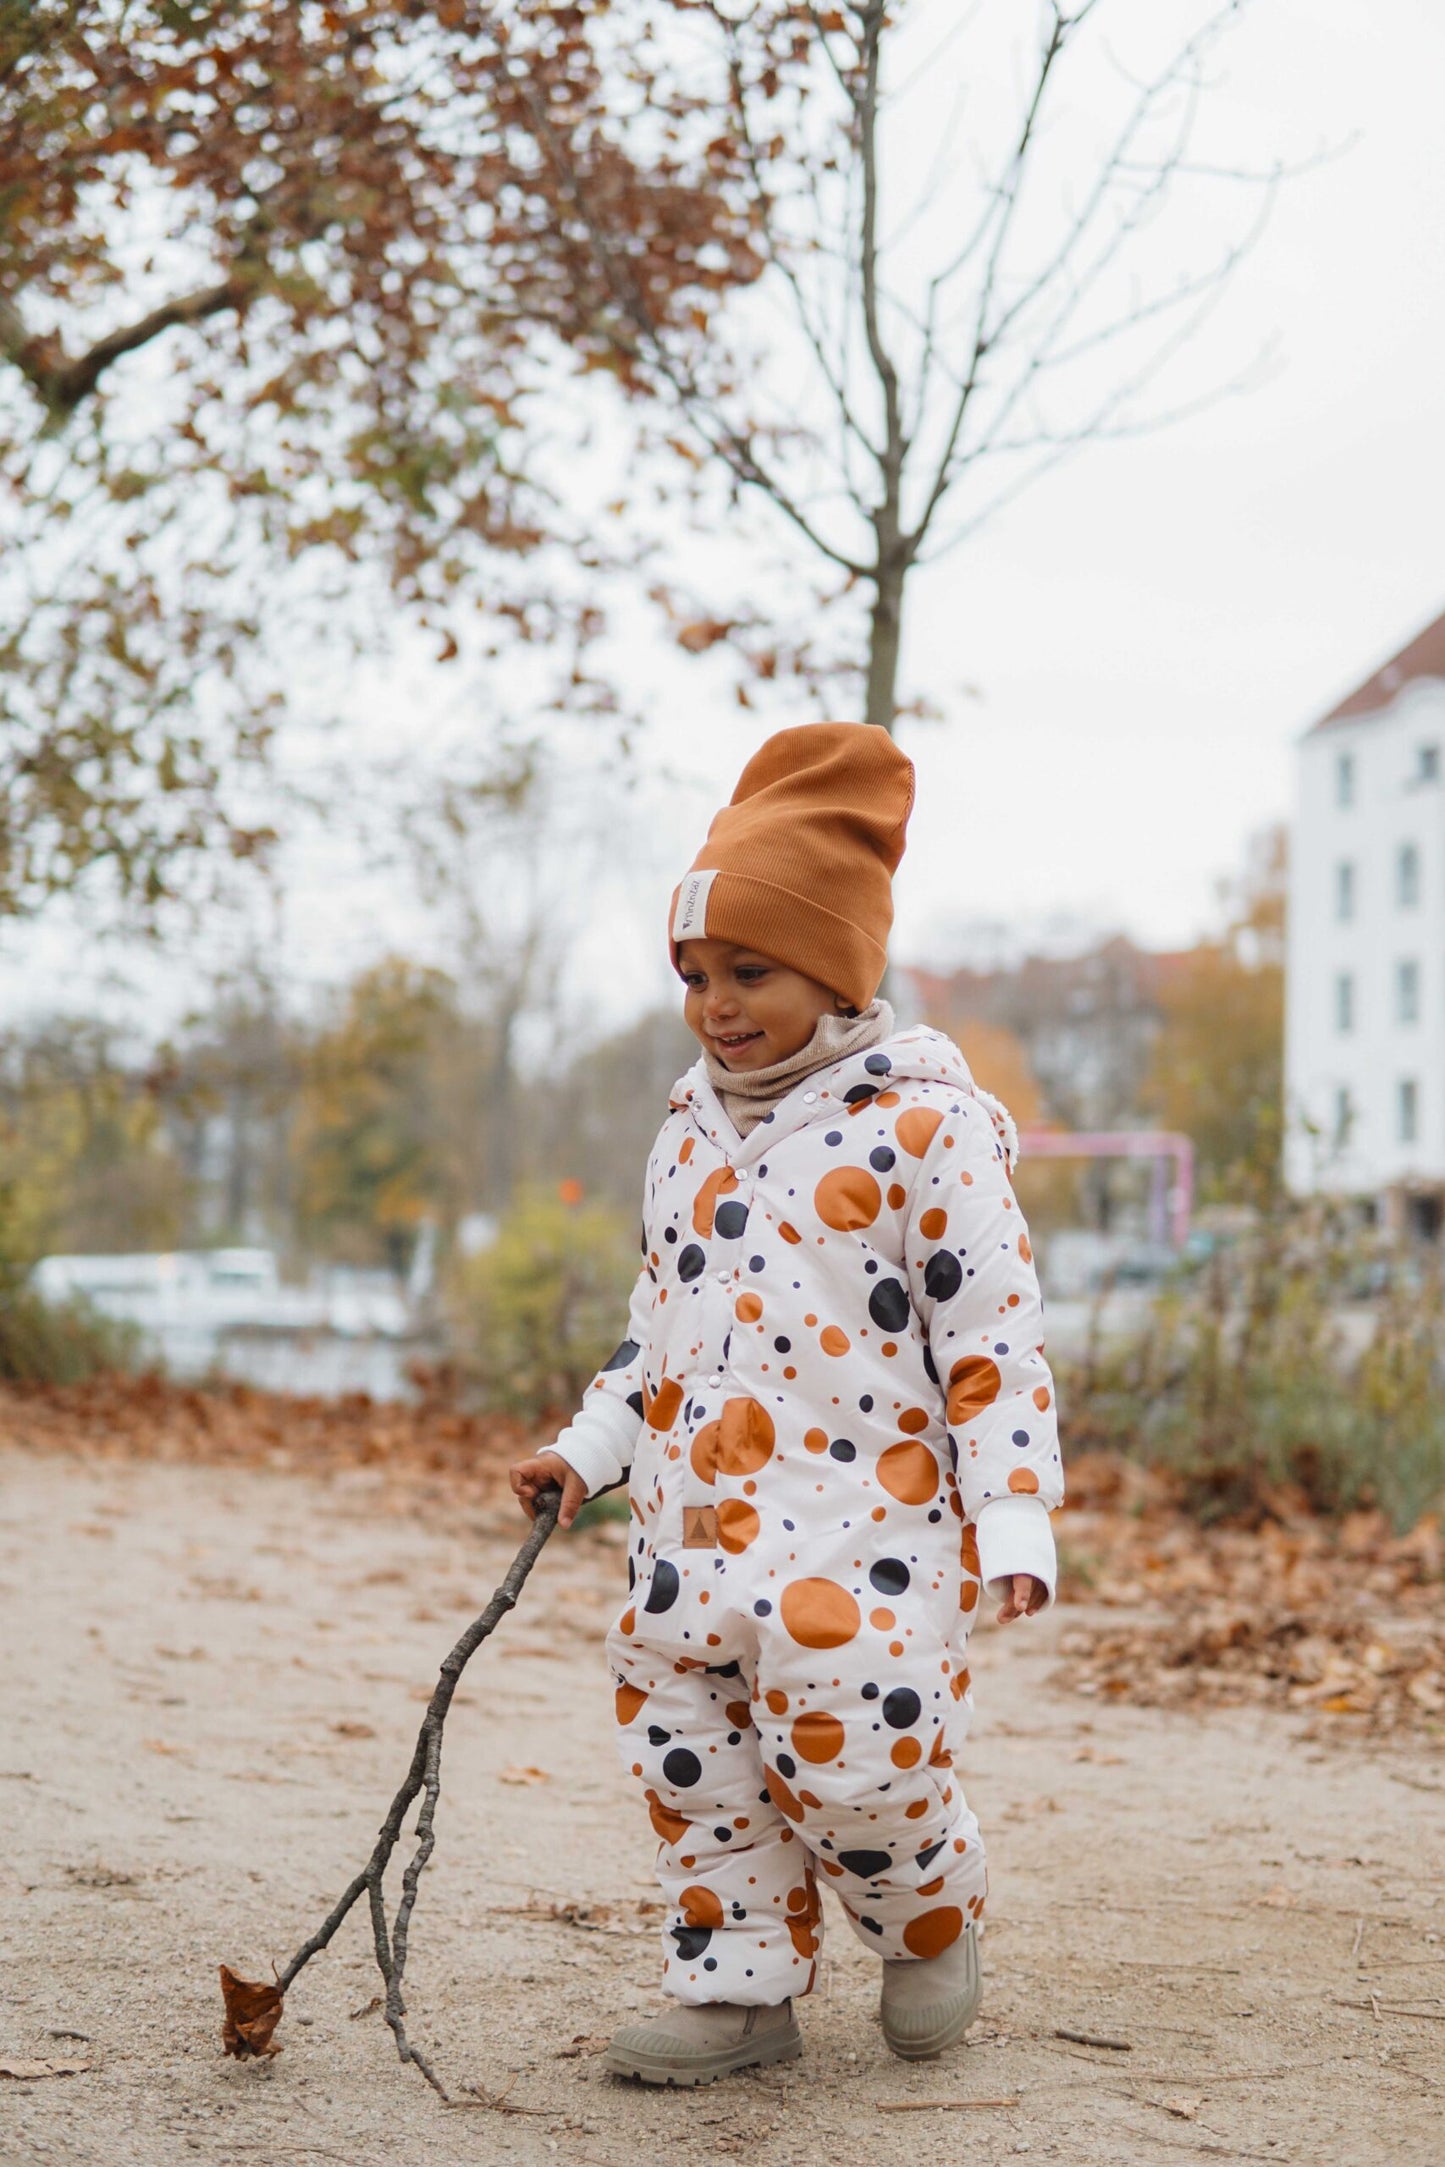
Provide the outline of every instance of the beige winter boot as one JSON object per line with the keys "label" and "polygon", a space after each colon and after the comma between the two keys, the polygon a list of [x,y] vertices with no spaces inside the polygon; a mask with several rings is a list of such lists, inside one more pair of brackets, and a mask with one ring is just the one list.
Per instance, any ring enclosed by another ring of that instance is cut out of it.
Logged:
{"label": "beige winter boot", "polygon": [[880,2011],[885,2040],[895,2055],[908,2060],[932,2059],[961,2039],[977,2013],[981,1996],[981,1973],[976,1925],[971,1921],[958,1940],[936,1958],[884,1961]]}
{"label": "beige winter boot", "polygon": [[796,2059],[802,2051],[801,2038],[790,2000],[772,2008],[721,2003],[693,2006],[680,2004],[652,2018],[624,2027],[613,2038],[604,2059],[604,2069],[615,2075],[640,2079],[644,2083],[685,2087],[705,2085],[735,2070]]}

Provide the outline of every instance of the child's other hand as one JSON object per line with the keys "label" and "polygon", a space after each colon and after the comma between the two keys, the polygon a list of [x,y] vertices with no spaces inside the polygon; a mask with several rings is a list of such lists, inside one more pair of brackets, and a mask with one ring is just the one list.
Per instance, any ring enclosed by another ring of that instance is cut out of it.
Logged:
{"label": "child's other hand", "polygon": [[536,1502],[541,1493],[549,1487],[561,1487],[562,1500],[558,1515],[558,1527],[569,1529],[587,1495],[584,1480],[555,1452],[545,1451],[513,1464],[510,1470],[510,1485],[530,1520],[535,1517]]}
{"label": "child's other hand", "polygon": [[997,1622],[1004,1623],[1019,1618],[1036,1614],[1047,1601],[1048,1590],[1042,1581],[1029,1574],[1016,1574],[1012,1577],[1010,1593],[997,1613]]}

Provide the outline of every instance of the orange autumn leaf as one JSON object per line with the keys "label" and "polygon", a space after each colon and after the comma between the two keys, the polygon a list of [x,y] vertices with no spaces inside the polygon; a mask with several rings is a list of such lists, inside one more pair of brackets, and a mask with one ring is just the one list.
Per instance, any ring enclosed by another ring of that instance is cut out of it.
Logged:
{"label": "orange autumn leaf", "polygon": [[284,2010],[284,1996],[279,1986],[242,1980],[223,1964],[218,1968],[225,2005],[223,2044],[226,2053],[240,2059],[271,2056],[281,2052],[281,2045],[272,2038]]}

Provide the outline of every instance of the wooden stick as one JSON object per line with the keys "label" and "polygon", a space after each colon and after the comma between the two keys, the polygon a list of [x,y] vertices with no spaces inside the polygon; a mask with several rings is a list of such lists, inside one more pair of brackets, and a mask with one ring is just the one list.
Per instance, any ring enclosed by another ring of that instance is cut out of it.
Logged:
{"label": "wooden stick", "polygon": [[[435,1845],[434,1818],[440,1795],[440,1764],[445,1720],[462,1672],[477,1648],[514,1606],[538,1555],[555,1529],[562,1491],[549,1487],[537,1496],[533,1525],[491,1600],[446,1656],[420,1728],[409,1770],[388,1811],[368,1862],[348,1885],[325,1920],[292,1957],[276,1979],[277,2005],[307,1962],[327,1946],[363,1892],[367,1895],[375,1956],[385,1987],[384,2013],[402,2062],[414,2064],[445,2103],[456,2105],[427,2059],[407,2038],[402,1990],[410,1923],[421,1875]],[[423,1798],[415,1829],[416,1848],[402,1875],[402,1892],[394,1922],[387,1922],[383,1877],[401,1835],[403,1819],[419,1794]],[[497,2104],[491,2097],[464,2104]]]}
{"label": "wooden stick", "polygon": [[1128,2052],[1133,2050],[1131,2042],[1107,2036],[1097,2035],[1076,2030],[1060,2028],[1053,2032],[1052,2037],[1073,2043],[1116,2052]]}

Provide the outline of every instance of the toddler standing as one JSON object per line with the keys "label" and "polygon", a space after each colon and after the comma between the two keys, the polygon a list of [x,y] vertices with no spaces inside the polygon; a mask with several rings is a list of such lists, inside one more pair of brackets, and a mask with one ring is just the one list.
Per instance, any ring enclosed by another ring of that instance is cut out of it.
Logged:
{"label": "toddler standing", "polygon": [[561,1483],[563,1526],[588,1495],[631,1475],[630,1599],[608,1638],[623,1758],[640,1785],[658,1837],[669,2011],[616,2033],[606,2066],[653,2083],[693,2084],[802,2051],[791,1999],[812,1987],[822,1932],[820,1888],[831,1885],[859,1938],[882,1959],[881,2023],[895,2054],[926,2059],[959,2039],[977,2010],[986,1859],[953,1765],[970,1708],[966,1647],[982,1589],[1001,1599],[1001,1621],[1037,1611],[1052,1597],[1056,1568],[1049,1513],[1063,1498],[1056,1421],[1030,1243],[1009,1181],[1013,1128],[946,1037],[926,1027],[899,1031],[879,987],[913,786],[912,766],[882,729],[816,724],[779,732],[753,757],[672,901],[670,944],[702,1058],[676,1086],[646,1174],[642,1265],[625,1338],[554,1447],[513,1467],[512,1485],[528,1509],[544,1486]]}

